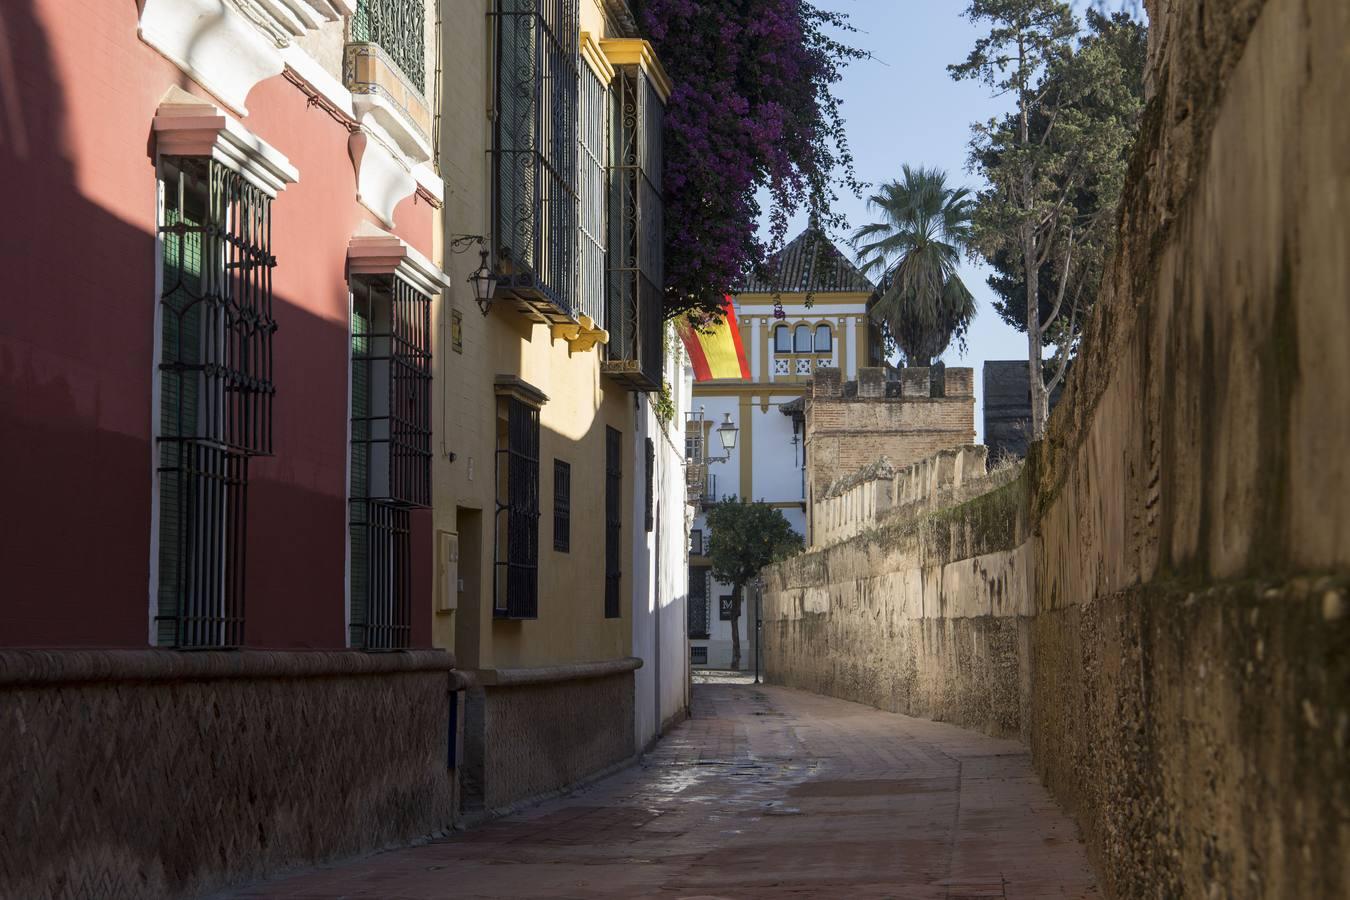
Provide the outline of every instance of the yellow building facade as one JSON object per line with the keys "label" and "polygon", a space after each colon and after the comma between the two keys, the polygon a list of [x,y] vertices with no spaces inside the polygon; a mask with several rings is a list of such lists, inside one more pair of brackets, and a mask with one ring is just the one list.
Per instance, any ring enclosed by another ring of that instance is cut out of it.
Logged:
{"label": "yellow building facade", "polygon": [[[433,477],[436,599],[434,642],[454,652],[466,689],[462,706],[461,791],[465,811],[489,810],[569,784],[634,754],[634,685],[646,654],[635,650],[635,614],[651,594],[657,449],[681,445],[655,417],[650,396],[684,389],[679,360],[669,352],[660,307],[659,247],[641,246],[638,224],[660,214],[660,124],[671,84],[624,3],[581,0],[458,0],[445,6],[440,28],[442,101],[437,124],[439,168],[445,184],[443,261],[453,283],[437,324],[434,410],[437,448]],[[476,272],[496,280],[490,303],[479,304],[471,278]]]}

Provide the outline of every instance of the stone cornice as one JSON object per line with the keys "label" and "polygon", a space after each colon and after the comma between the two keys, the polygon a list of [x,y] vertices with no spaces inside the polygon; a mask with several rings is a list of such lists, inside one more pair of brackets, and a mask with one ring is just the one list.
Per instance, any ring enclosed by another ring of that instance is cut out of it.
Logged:
{"label": "stone cornice", "polygon": [[299,181],[299,172],[285,156],[217,107],[174,87],[159,106],[152,124],[158,154],[162,156],[209,156],[236,171],[273,198],[289,184]]}
{"label": "stone cornice", "polygon": [[601,46],[589,31],[581,31],[579,37],[579,54],[603,84],[607,85],[612,81],[614,74],[614,68],[606,58]]}
{"label": "stone cornice", "polygon": [[414,248],[393,234],[368,232],[355,234],[349,242],[347,260],[349,275],[373,274],[397,275],[423,294],[434,297],[450,285],[449,277]]}
{"label": "stone cornice", "polygon": [[541,407],[547,403],[549,398],[538,388],[515,375],[498,374],[494,381],[494,391],[497,396],[503,396],[512,397],[537,408]]}
{"label": "stone cornice", "polygon": [[537,667],[480,669],[472,673],[472,680],[479,685],[487,687],[507,687],[606,677],[630,672],[642,667],[643,661],[635,656],[618,659]]}
{"label": "stone cornice", "polygon": [[600,41],[600,47],[605,57],[612,66],[637,65],[647,74],[663,103],[668,101],[672,87],[672,83],[656,55],[649,41],[639,38],[607,38]]}
{"label": "stone cornice", "polygon": [[405,672],[448,671],[454,667],[454,657],[444,650],[415,650],[381,653],[369,653],[353,650],[291,651],[250,650],[234,651],[185,651],[148,649],[114,649],[0,650],[0,687],[20,687],[62,684],[232,679],[275,679],[373,675]]}

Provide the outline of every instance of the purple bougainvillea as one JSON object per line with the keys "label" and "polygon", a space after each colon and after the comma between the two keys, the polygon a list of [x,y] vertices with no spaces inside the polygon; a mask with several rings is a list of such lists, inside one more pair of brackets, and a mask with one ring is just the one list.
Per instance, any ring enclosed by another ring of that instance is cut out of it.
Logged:
{"label": "purple bougainvillea", "polygon": [[[803,208],[826,229],[841,227],[843,219],[832,211],[837,185],[860,192],[832,85],[839,80],[841,65],[867,54],[830,37],[825,31],[852,31],[845,16],[819,9],[802,0],[645,0],[640,13],[649,36],[674,83],[666,114],[664,186],[667,235],[665,259],[667,315],[692,310],[718,316],[722,297],[764,263],[768,250],[782,244],[790,216]],[[757,228],[763,211],[755,195],[761,187],[769,190],[769,241],[760,241]]]}

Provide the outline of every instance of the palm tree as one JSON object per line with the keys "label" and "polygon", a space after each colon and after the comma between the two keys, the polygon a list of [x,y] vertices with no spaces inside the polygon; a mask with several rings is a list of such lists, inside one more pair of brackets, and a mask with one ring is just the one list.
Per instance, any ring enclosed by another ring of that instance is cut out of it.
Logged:
{"label": "palm tree", "polygon": [[868,199],[868,210],[880,214],[880,220],[858,228],[851,237],[863,274],[880,273],[871,312],[903,354],[908,365],[930,366],[955,339],[964,350],[964,337],[976,310],[974,298],[956,274],[960,255],[970,240],[973,203],[968,189],[948,187],[943,170],[903,166],[903,179],[886,183]]}

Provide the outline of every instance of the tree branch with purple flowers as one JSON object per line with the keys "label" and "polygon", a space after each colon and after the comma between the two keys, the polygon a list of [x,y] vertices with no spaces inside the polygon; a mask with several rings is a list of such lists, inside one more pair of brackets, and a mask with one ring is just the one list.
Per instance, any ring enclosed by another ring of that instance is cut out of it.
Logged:
{"label": "tree branch with purple flowers", "polygon": [[[665,265],[665,315],[692,311],[715,320],[721,316],[721,298],[753,274],[763,274],[767,256],[783,244],[790,218],[801,210],[828,232],[846,228],[844,217],[833,209],[840,187],[860,196],[864,185],[857,180],[834,88],[846,63],[870,55],[830,35],[855,31],[844,14],[822,10],[803,0],[645,0],[640,11],[646,30],[674,83],[665,118],[664,182],[666,230]],[[769,193],[769,209],[762,209],[757,194],[763,188]],[[768,240],[759,237],[759,222],[767,214]]]}

